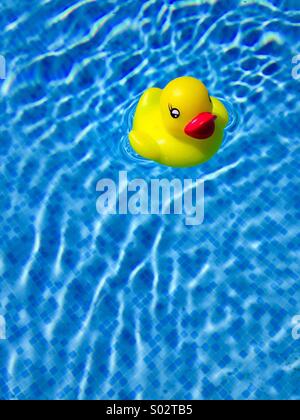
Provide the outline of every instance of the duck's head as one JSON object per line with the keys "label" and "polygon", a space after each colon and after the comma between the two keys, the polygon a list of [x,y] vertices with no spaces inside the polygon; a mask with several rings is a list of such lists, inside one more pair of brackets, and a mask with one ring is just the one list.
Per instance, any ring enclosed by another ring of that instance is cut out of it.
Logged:
{"label": "duck's head", "polygon": [[183,77],[174,80],[168,84],[162,93],[160,106],[164,125],[167,131],[176,138],[191,138],[199,140],[207,139],[213,135],[215,130],[215,121],[217,117],[212,114],[213,106],[208,90],[202,82],[192,77]]}

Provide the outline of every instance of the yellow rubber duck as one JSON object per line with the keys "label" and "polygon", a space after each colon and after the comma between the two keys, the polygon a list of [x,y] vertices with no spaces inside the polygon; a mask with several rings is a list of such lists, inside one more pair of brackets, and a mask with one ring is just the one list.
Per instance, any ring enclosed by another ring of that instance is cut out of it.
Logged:
{"label": "yellow rubber duck", "polygon": [[172,81],[163,90],[156,88],[151,88],[144,93],[139,102],[134,119],[133,128],[129,135],[131,145],[138,154],[145,158],[167,166],[176,167],[191,167],[204,163],[213,157],[219,149],[222,143],[225,128],[229,120],[228,113],[224,105],[217,99],[210,96],[208,90],[202,82],[192,77],[182,77]]}

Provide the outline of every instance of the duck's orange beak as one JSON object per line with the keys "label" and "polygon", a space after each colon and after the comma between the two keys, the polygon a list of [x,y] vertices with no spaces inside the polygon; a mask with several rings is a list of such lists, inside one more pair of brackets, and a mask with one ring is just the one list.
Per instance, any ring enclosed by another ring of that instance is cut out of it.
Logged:
{"label": "duck's orange beak", "polygon": [[215,121],[217,118],[217,116],[207,112],[200,114],[191,121],[185,128],[185,134],[186,134],[191,137],[198,139],[206,139],[210,137],[214,134],[215,128]]}

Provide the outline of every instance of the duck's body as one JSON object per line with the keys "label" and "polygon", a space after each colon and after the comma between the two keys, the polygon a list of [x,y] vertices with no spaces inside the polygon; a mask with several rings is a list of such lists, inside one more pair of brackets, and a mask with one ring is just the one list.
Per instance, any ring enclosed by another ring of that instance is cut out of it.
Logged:
{"label": "duck's body", "polygon": [[218,150],[222,143],[224,129],[228,122],[228,114],[222,103],[214,98],[210,98],[203,84],[197,80],[187,77],[174,80],[163,90],[156,88],[152,88],[146,91],[141,98],[136,111],[133,128],[129,135],[130,142],[134,150],[143,157],[168,166],[177,167],[189,167],[201,164],[209,160]]}

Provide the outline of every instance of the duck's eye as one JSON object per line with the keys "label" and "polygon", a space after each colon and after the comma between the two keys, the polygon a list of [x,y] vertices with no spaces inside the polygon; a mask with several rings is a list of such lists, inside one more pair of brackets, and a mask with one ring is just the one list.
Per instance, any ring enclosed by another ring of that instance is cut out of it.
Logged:
{"label": "duck's eye", "polygon": [[180,117],[180,111],[176,108],[170,108],[170,113],[172,117],[172,118],[177,119]]}

